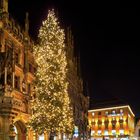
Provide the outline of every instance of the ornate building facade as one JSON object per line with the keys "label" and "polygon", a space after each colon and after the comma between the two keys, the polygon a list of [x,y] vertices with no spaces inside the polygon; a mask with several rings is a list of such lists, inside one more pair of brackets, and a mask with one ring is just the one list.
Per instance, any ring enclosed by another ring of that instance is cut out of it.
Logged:
{"label": "ornate building facade", "polygon": [[100,140],[104,138],[105,139],[122,139],[120,138],[124,139],[129,138],[134,136],[134,122],[135,116],[131,109],[129,105],[114,105],[112,106],[105,107],[99,108],[95,108],[88,111],[89,112],[88,117],[89,121],[89,125],[91,129],[91,138]]}
{"label": "ornate building facade", "polygon": [[77,137],[81,139],[81,138],[86,139],[87,133],[88,117],[87,119],[88,113],[89,102],[89,98],[88,96],[84,94],[83,85],[83,81],[81,75],[80,69],[80,65],[79,58],[74,55],[74,41],[72,33],[70,28],[67,28],[66,33],[66,48],[67,56],[68,68],[68,72],[67,79],[69,84],[68,89],[69,94],[73,108],[75,128],[73,133],[73,137]]}
{"label": "ornate building facade", "polygon": [[[28,33],[29,29],[28,13],[26,13],[25,26],[24,30],[9,14],[8,9],[8,0],[0,0],[0,140],[7,140],[12,139],[14,135],[16,140],[36,140],[38,136],[29,128],[27,124],[31,113],[30,106],[30,100],[32,96],[33,84],[35,77],[34,73],[37,66],[34,60],[33,55],[33,47],[34,43],[31,39]],[[87,125],[87,115],[89,102],[88,97],[83,96],[83,82],[81,78],[78,73],[78,60],[74,57],[73,40],[72,35],[70,30],[68,28],[66,38],[67,49],[68,69],[69,92],[72,103],[74,110],[74,115],[75,125],[74,136],[83,137],[86,135]]]}
{"label": "ornate building facade", "polygon": [[[16,137],[17,140],[27,140],[33,138],[33,134],[27,127],[27,123],[31,112],[30,109],[30,105],[29,100],[31,96],[32,90],[32,84],[35,78],[34,75],[35,68],[36,66],[32,53],[33,42],[30,38],[28,32],[29,28],[28,13],[26,14],[25,25],[25,29],[22,29],[17,22],[15,22],[13,18],[9,16],[8,9],[8,0],[0,0],[0,140],[9,140],[9,138],[12,138],[12,135]],[[15,130],[15,134],[14,132],[13,130]]]}

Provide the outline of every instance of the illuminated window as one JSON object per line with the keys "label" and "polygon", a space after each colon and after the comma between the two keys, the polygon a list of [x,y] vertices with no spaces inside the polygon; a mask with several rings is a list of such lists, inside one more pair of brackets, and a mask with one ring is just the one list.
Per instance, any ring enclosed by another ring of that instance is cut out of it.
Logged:
{"label": "illuminated window", "polygon": [[115,129],[116,124],[116,120],[114,120],[116,119],[112,120],[112,128]]}
{"label": "illuminated window", "polygon": [[9,74],[7,76],[7,83],[8,85],[12,85],[12,76],[13,75]]}
{"label": "illuminated window", "polygon": [[14,130],[16,135],[15,138],[15,140],[18,140],[18,132],[16,126],[14,126]]}
{"label": "illuminated window", "polygon": [[123,115],[123,109],[120,109],[120,115]]}
{"label": "illuminated window", "polygon": [[106,136],[108,135],[108,131],[106,129],[104,132],[105,137]]}
{"label": "illuminated window", "polygon": [[105,115],[108,115],[108,111],[107,112],[106,110]]}
{"label": "illuminated window", "polygon": [[26,91],[26,84],[24,80],[22,83],[22,90],[24,94]]}
{"label": "illuminated window", "polygon": [[112,130],[112,135],[116,135],[116,130]]}
{"label": "illuminated window", "polygon": [[28,94],[32,93],[31,92],[31,84],[28,84]]}
{"label": "illuminated window", "polygon": [[123,113],[123,109],[120,109],[120,113]]}
{"label": "illuminated window", "polygon": [[98,130],[97,132],[100,137],[101,134],[101,130]]}
{"label": "illuminated window", "polygon": [[92,136],[96,133],[95,132],[93,129],[91,132],[91,136]]}
{"label": "illuminated window", "polygon": [[92,112],[92,116],[96,115],[94,114],[96,113]]}
{"label": "illuminated window", "polygon": [[20,92],[20,77],[16,76],[15,77],[15,89],[19,90]]}
{"label": "illuminated window", "polygon": [[39,136],[39,140],[44,140],[44,134],[43,134]]}
{"label": "illuminated window", "polygon": [[124,130],[121,129],[120,131],[119,129],[120,135],[124,135]]}
{"label": "illuminated window", "polygon": [[121,115],[120,120],[123,120],[123,117]]}
{"label": "illuminated window", "polygon": [[109,121],[107,120],[105,120],[105,129],[109,129],[108,128]]}
{"label": "illuminated window", "polygon": [[101,129],[102,121],[100,120],[98,120],[98,128]]}
{"label": "illuminated window", "polygon": [[116,113],[114,109],[112,112],[112,114],[115,114]]}

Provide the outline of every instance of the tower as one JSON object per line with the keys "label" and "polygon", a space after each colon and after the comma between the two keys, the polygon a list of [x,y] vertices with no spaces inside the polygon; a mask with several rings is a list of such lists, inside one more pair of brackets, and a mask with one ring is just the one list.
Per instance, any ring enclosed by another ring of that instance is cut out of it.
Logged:
{"label": "tower", "polygon": [[68,91],[71,101],[73,107],[74,121],[75,128],[74,129],[74,137],[77,137],[85,139],[87,131],[87,121],[88,123],[87,117],[89,101],[88,97],[84,96],[83,83],[82,76],[81,78],[79,63],[81,61],[77,60],[80,59],[75,55],[74,48],[74,41],[70,26],[68,27],[66,31],[66,52],[67,56],[68,68],[67,79],[69,84],[68,87]]}

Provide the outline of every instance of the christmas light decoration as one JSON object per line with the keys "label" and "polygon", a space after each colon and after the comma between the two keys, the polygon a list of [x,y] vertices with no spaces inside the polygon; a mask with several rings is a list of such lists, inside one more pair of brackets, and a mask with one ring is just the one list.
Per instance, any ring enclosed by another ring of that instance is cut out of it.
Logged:
{"label": "christmas light decoration", "polygon": [[67,64],[65,48],[65,42],[64,44],[65,37],[64,30],[60,28],[58,20],[55,15],[54,10],[50,10],[49,9],[47,18],[43,23],[39,31],[39,45],[34,46],[34,54],[35,60],[38,65],[38,67],[36,73],[35,89],[34,90],[35,97],[32,102],[32,116],[30,120],[30,124],[33,129],[40,133],[42,133],[45,131],[58,133],[56,132],[71,133],[72,131],[74,126],[73,121],[73,111],[71,107],[70,106],[70,100],[68,94],[68,83],[66,80],[67,68]]}

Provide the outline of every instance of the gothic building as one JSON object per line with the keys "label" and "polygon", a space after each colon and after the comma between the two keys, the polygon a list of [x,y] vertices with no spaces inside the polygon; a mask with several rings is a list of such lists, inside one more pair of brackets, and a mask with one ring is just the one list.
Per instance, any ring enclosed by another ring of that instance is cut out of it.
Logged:
{"label": "gothic building", "polygon": [[[8,0],[0,0],[0,140],[10,140],[8,139],[14,135],[15,135],[16,139],[21,140],[27,140],[29,136],[30,137],[33,137],[31,132],[27,129],[27,125],[26,124],[28,121],[30,114],[30,108],[29,99],[31,95],[32,89],[32,83],[35,78],[34,73],[36,65],[33,58],[32,52],[33,42],[30,38],[28,33],[29,27],[28,17],[28,13],[26,14],[25,25],[25,29],[22,29],[17,22],[15,22],[13,18],[9,16],[8,9]],[[15,129],[15,133],[11,130]]]}
{"label": "gothic building", "polygon": [[89,104],[89,97],[84,94],[83,85],[83,81],[81,76],[80,65],[79,57],[76,57],[74,50],[74,41],[72,33],[70,28],[67,28],[66,33],[66,50],[67,54],[68,70],[67,79],[69,84],[68,88],[68,92],[72,103],[74,116],[75,128],[73,133],[73,137],[83,138],[85,139],[87,135],[87,126],[88,120],[87,116]]}
{"label": "gothic building", "polygon": [[[24,30],[9,14],[8,9],[8,0],[0,0],[0,140],[12,140],[13,136],[15,136],[15,140],[37,140],[37,134],[32,131],[27,124],[31,113],[30,106],[30,100],[32,96],[33,84],[35,77],[34,73],[37,66],[34,60],[33,55],[33,47],[34,43],[31,39],[28,32],[29,30],[29,26],[28,13],[26,13],[25,26]],[[74,111],[74,118],[75,124],[74,137],[85,137],[87,130],[87,123],[88,101],[89,103],[88,97],[83,96],[83,81],[80,75],[79,67],[79,63],[77,57],[74,57],[74,48],[72,34],[69,28],[66,33],[66,47],[68,63],[68,73],[67,78],[69,82],[69,93]]]}

